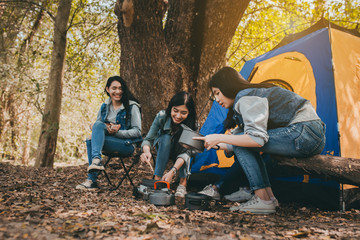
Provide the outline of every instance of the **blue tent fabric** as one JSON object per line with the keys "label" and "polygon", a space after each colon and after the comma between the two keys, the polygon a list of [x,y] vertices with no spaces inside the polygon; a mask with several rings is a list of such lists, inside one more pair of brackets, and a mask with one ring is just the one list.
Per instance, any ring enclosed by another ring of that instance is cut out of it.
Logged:
{"label": "blue tent fabric", "polygon": [[[201,135],[205,135],[219,133],[224,133],[225,129],[223,125],[223,121],[224,121],[227,115],[228,110],[222,107],[215,101],[213,101],[212,106],[206,120],[200,130]],[[199,172],[201,167],[209,165],[214,163],[218,163],[218,158],[215,149],[208,150],[210,151],[205,150],[204,152],[196,154],[196,156],[192,159],[192,163],[191,172],[194,173]],[[210,168],[200,172],[202,172],[212,173],[219,174],[224,174],[226,170],[215,167]]]}
{"label": "blue tent fabric", "polygon": [[329,33],[327,28],[323,28],[280,48],[271,51],[251,60],[247,61],[240,72],[245,79],[248,79],[256,63],[261,62],[268,59],[283,53],[290,52],[299,52],[306,56],[311,64],[316,82],[317,108],[317,112],[319,116],[325,123],[327,127],[326,136],[326,145],[323,151],[323,153],[333,152],[333,155],[338,156],[340,155],[340,149],[338,137],[336,103],[334,80],[334,77],[332,69],[332,63],[331,48],[329,40]]}

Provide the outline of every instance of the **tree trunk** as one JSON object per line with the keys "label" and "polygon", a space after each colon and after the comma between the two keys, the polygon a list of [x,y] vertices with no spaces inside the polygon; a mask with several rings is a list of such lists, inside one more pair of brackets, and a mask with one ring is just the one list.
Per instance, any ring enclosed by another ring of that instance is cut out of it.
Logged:
{"label": "tree trunk", "polygon": [[334,156],[326,155],[316,155],[309,158],[288,158],[280,156],[274,156],[270,157],[280,166],[294,167],[298,169],[301,169],[303,173],[308,174],[314,174],[339,181],[339,182],[344,183],[360,186],[360,159],[338,157]]}
{"label": "tree trunk", "polygon": [[69,18],[72,0],[60,0],[57,14],[54,25],[54,44],[52,53],[51,64],[48,87],[45,106],[42,122],[36,160],[35,167],[53,167],[55,151],[56,151],[56,144],[58,133],[60,117],[62,93],[63,77],[65,60],[67,27]]}
{"label": "tree trunk", "polygon": [[[207,86],[208,81],[213,74],[226,64],[226,56],[227,50],[230,45],[235,32],[244,13],[250,1],[246,0],[240,0],[242,1],[234,0],[229,1],[227,0],[214,0],[210,1],[206,1],[206,8],[203,33],[203,38],[201,46],[201,57],[199,63],[199,72],[196,80],[197,82],[197,91],[196,100],[198,105],[198,109],[201,109],[208,99],[210,92]],[[199,120],[203,122],[208,114],[203,114]]]}
{"label": "tree trunk", "polygon": [[10,158],[15,160],[14,161],[16,162],[18,154],[18,150],[19,130],[18,123],[17,110],[17,106],[14,97],[15,93],[10,90],[9,94],[8,103],[9,120],[10,130],[10,139],[11,153]]}
{"label": "tree trunk", "polygon": [[23,149],[22,154],[22,164],[24,165],[28,165],[29,161],[30,153],[30,140],[31,136],[30,125],[28,121],[26,124],[25,130],[24,139],[22,142]]}
{"label": "tree trunk", "polygon": [[[180,90],[186,90],[191,92],[197,101],[197,110],[201,109],[209,95],[206,85],[209,76],[225,64],[225,56],[235,31],[250,0],[243,1],[231,0],[210,0],[206,1],[198,0],[179,1],[171,0],[167,1],[155,0],[142,1],[138,0],[118,0],[115,9],[118,19],[118,29],[121,47],[120,69],[121,75],[129,84],[130,88],[139,99],[143,107],[143,132],[147,131],[156,113],[160,110],[165,108],[173,94]],[[164,28],[162,20],[167,9],[168,10],[166,23]]]}

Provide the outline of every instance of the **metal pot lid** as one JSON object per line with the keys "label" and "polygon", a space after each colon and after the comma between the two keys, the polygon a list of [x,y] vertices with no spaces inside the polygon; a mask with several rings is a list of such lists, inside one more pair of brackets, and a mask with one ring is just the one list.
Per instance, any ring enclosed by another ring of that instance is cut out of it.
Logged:
{"label": "metal pot lid", "polygon": [[193,192],[194,193],[187,193],[185,196],[185,198],[191,199],[202,200],[209,200],[212,198],[206,195]]}

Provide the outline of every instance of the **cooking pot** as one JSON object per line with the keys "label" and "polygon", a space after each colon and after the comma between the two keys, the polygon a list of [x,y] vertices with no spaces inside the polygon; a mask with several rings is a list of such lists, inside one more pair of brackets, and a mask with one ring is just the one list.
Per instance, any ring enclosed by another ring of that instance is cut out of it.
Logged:
{"label": "cooking pot", "polygon": [[210,206],[210,203],[211,197],[202,194],[196,193],[189,193],[185,195],[185,208],[189,209],[190,210],[208,210]]}
{"label": "cooking pot", "polygon": [[[154,186],[156,182],[159,182],[159,180],[151,179],[145,179],[145,178],[141,180],[141,184],[139,184],[147,187],[151,189],[154,189]],[[157,184],[156,185],[158,189],[160,188],[164,188],[167,187],[167,182],[161,182]]]}
{"label": "cooking pot", "polygon": [[[154,183],[154,187],[155,191],[149,195],[149,202],[157,206],[165,206],[174,205],[175,203],[175,197],[174,195],[170,193],[170,187],[169,182],[163,181],[157,181]],[[165,183],[167,186],[167,188],[157,189],[157,184],[159,183]]]}
{"label": "cooking pot", "polygon": [[[139,183],[138,187],[133,190],[133,195],[138,198],[142,196],[143,200],[149,200],[149,195],[154,192],[154,183],[160,180],[148,179],[142,179],[140,185]],[[156,188],[160,188],[168,186],[167,185],[163,183],[159,183]]]}
{"label": "cooking pot", "polygon": [[185,148],[193,150],[196,152],[203,152],[204,150],[204,141],[202,140],[195,140],[191,138],[196,137],[203,137],[203,135],[195,131],[183,124],[181,124],[183,130],[178,142],[181,145]]}

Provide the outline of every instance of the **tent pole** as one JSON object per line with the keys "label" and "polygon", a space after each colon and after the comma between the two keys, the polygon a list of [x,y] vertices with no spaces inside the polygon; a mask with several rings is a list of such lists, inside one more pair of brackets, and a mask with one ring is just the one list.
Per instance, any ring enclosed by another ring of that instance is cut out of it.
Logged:
{"label": "tent pole", "polygon": [[341,185],[340,202],[340,207],[342,212],[345,212],[346,209],[344,197],[344,187],[343,183],[339,184]]}

